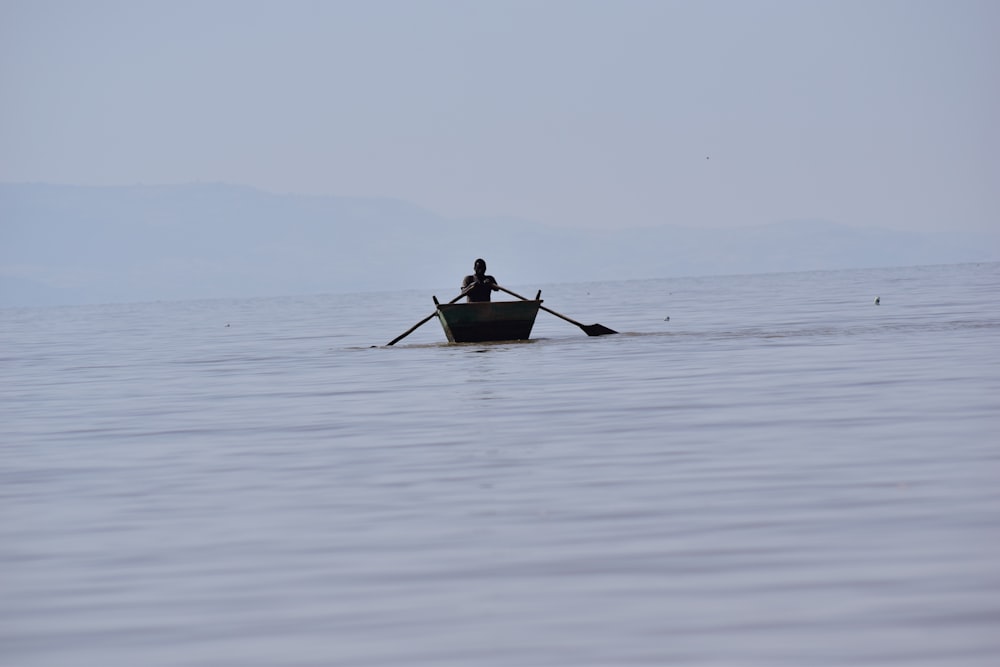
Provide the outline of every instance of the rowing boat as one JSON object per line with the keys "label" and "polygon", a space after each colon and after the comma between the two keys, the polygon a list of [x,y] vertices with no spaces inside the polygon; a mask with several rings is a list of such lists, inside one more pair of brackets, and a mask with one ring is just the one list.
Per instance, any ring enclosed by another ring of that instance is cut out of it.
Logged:
{"label": "rowing boat", "polygon": [[454,343],[525,340],[529,337],[542,300],[529,300],[437,304],[436,313],[448,340]]}
{"label": "rowing boat", "polygon": [[457,343],[474,342],[528,340],[539,308],[579,327],[589,336],[600,336],[618,333],[600,324],[585,325],[542,305],[540,289],[534,299],[529,299],[499,285],[494,284],[495,289],[517,297],[520,301],[458,303],[461,298],[466,297],[472,285],[467,287],[457,296],[446,304],[441,304],[436,297],[432,297],[436,307],[435,311],[389,342],[386,346],[392,346],[432,319],[437,316],[449,341]]}

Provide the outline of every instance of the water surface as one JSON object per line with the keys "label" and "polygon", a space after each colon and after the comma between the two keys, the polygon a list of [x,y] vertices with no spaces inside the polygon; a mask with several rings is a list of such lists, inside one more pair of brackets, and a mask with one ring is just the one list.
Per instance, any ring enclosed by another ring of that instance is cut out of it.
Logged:
{"label": "water surface", "polygon": [[449,346],[434,320],[391,349],[383,345],[434,310],[428,293],[417,293],[0,310],[0,659],[10,665],[656,665],[994,665],[1000,652],[1000,312],[1000,264],[540,286],[509,285],[524,295],[542,286],[546,305],[586,324],[600,322],[622,335],[592,338],[558,318],[540,312],[533,342]]}

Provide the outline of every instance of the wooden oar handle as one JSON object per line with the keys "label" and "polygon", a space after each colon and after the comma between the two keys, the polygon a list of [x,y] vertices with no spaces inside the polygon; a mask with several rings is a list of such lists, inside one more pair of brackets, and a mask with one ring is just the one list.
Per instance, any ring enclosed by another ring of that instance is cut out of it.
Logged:
{"label": "wooden oar handle", "polygon": [[[539,304],[539,308],[556,316],[581,328],[586,326],[566,316],[552,310]],[[522,300],[529,301],[527,298],[497,284],[497,288],[513,296]]]}
{"label": "wooden oar handle", "polygon": [[[399,336],[388,343],[387,346],[391,346],[404,338],[421,326],[433,318],[437,313],[437,309],[435,311]],[[461,293],[449,302],[449,304],[453,304],[465,296],[472,289],[473,285],[470,285],[462,289]],[[439,305],[436,298],[434,296],[435,305]]]}

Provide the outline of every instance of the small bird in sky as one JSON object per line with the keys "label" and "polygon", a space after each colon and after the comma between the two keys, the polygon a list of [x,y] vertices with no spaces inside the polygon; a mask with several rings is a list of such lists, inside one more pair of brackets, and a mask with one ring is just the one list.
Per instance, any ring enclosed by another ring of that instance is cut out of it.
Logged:
{"label": "small bird in sky", "polygon": [[874,304],[876,305],[880,305],[880,297],[878,296],[875,297]]}

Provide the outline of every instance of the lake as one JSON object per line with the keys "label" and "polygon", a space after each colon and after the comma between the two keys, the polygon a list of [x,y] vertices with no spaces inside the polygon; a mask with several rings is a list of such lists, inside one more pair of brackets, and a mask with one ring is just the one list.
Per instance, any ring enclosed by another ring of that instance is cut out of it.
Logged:
{"label": "lake", "polygon": [[[435,320],[391,348],[384,344],[432,312],[431,291],[0,310],[0,663],[20,666],[237,666],[682,665],[689,666],[996,665],[1000,644],[1000,263],[559,285],[507,285],[526,296],[541,287],[546,306],[586,324],[600,323],[621,333],[597,338],[542,311],[529,342],[449,345]],[[457,285],[436,292],[442,302],[458,295]]]}

